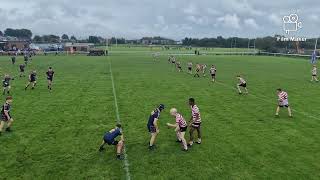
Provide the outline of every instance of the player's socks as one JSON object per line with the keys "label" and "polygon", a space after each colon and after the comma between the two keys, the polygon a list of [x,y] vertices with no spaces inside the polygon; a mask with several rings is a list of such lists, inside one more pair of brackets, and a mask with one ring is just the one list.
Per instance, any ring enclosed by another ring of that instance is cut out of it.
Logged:
{"label": "player's socks", "polygon": [[10,127],[7,127],[6,130],[7,132],[11,132],[12,131]]}
{"label": "player's socks", "polygon": [[100,146],[99,151],[100,152],[102,152],[104,150],[103,146]]}
{"label": "player's socks", "polygon": [[7,91],[8,96],[10,93],[10,91]]}
{"label": "player's socks", "polygon": [[197,143],[197,144],[201,144],[201,138],[198,138]]}
{"label": "player's socks", "polygon": [[122,158],[121,154],[117,154],[116,158],[119,160],[123,160],[123,156]]}

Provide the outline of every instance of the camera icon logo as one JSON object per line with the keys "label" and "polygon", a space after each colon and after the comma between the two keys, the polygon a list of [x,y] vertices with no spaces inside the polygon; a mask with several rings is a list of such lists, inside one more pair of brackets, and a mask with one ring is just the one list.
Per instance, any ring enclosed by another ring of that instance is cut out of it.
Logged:
{"label": "camera icon logo", "polygon": [[283,28],[286,34],[290,34],[290,32],[295,32],[302,28],[302,22],[299,21],[299,16],[296,14],[291,14],[288,16],[284,16],[283,19]]}

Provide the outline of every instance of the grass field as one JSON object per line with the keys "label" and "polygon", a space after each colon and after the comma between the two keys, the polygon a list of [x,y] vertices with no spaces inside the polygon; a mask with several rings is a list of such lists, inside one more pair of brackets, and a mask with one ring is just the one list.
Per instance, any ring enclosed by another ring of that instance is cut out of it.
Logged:
{"label": "grass field", "polygon": [[[113,128],[116,122],[116,116],[110,70],[111,63],[117,97],[120,118],[124,127],[126,142],[127,161],[129,165],[129,174],[132,179],[313,179],[320,179],[320,117],[319,94],[320,84],[310,82],[310,65],[307,60],[257,56],[176,56],[185,65],[187,61],[215,64],[218,70],[217,74],[218,82],[212,85],[208,77],[198,79],[184,73],[179,73],[167,62],[167,56],[161,56],[159,62],[153,62],[150,53],[126,53],[116,52],[107,57],[65,56],[37,56],[27,70],[36,69],[39,76],[38,85],[34,91],[23,91],[27,78],[18,78],[12,82],[14,99],[12,113],[15,120],[12,133],[5,133],[0,138],[0,179],[125,179],[124,161],[116,161],[113,146],[102,153],[97,152],[104,132]],[[175,107],[189,120],[190,112],[187,102],[189,97],[194,97],[201,111],[203,122],[203,143],[192,147],[188,152],[182,152],[177,144],[173,130],[166,128],[165,123],[175,121],[169,114],[169,107]],[[164,103],[167,108],[160,116],[160,133],[157,140],[158,148],[150,153],[147,147],[149,136],[146,129],[148,115],[160,103]],[[280,118],[273,118],[277,102],[276,91],[280,87],[289,92],[289,101],[293,109],[294,119],[288,118],[286,111],[281,112]],[[250,94],[239,96],[234,88],[236,81],[235,77],[240,72],[247,80]],[[46,88],[46,80],[44,74],[48,67],[52,65],[56,73],[53,92],[49,93]],[[0,57],[0,71],[17,74],[18,67],[10,64],[9,57]],[[23,62],[20,56],[18,64]]]}

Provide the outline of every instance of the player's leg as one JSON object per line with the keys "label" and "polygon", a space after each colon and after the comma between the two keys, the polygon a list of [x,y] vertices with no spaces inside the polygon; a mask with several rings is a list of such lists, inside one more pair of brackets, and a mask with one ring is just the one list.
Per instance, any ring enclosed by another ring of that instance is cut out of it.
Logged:
{"label": "player's leg", "polygon": [[36,81],[34,81],[32,85],[32,89],[34,89],[36,85]]}
{"label": "player's leg", "polygon": [[201,125],[199,125],[198,128],[196,128],[198,136],[197,144],[201,144],[201,139],[202,141],[201,136]]}
{"label": "player's leg", "polygon": [[117,159],[121,159],[121,156],[123,153],[124,142],[121,140],[117,143]]}
{"label": "player's leg", "polygon": [[154,132],[150,134],[152,135],[151,136],[149,144],[149,149],[152,149],[154,147],[155,139],[156,141],[157,134],[158,133]]}
{"label": "player's leg", "polygon": [[182,142],[181,138],[180,137],[180,131],[177,131],[176,133],[177,141],[175,142]]}
{"label": "player's leg", "polygon": [[99,148],[99,150],[100,152],[104,150],[104,147],[106,143],[105,140],[102,140],[102,142]]}
{"label": "player's leg", "polygon": [[3,95],[5,95],[6,89],[6,87],[3,87]]}
{"label": "player's leg", "polygon": [[289,117],[292,117],[292,113],[291,108],[289,105],[287,108],[288,109],[288,113]]}
{"label": "player's leg", "polygon": [[25,90],[27,90],[27,89],[30,85],[31,81],[30,83],[29,81],[25,87]]}
{"label": "player's leg", "polygon": [[279,116],[280,108],[279,104],[276,109],[276,114],[274,115]]}
{"label": "player's leg", "polygon": [[247,93],[248,95],[248,91],[247,87],[244,87],[246,95]]}
{"label": "player's leg", "polygon": [[13,119],[11,119],[7,121],[7,126],[6,131],[10,132],[11,131],[11,127],[13,122]]}
{"label": "player's leg", "polygon": [[192,146],[193,144],[194,137],[193,136],[195,128],[191,125],[189,132],[190,137],[189,141],[189,145]]}
{"label": "player's leg", "polygon": [[11,94],[10,93],[11,86],[8,86],[7,89],[7,94]]}
{"label": "player's leg", "polygon": [[240,95],[242,92],[240,86],[240,84],[237,84],[237,88]]}
{"label": "player's leg", "polygon": [[0,120],[0,135],[1,135],[3,128],[5,124],[6,123],[2,120]]}
{"label": "player's leg", "polygon": [[183,147],[183,148],[186,152],[188,149],[186,140],[184,136],[185,136],[185,132],[180,132],[179,134]]}

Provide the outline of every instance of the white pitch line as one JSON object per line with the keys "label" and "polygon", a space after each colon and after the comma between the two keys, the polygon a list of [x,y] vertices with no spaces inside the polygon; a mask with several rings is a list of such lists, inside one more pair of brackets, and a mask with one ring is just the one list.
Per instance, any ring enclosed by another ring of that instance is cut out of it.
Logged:
{"label": "white pitch line", "polygon": [[[115,109],[116,113],[117,122],[120,123],[121,123],[119,112],[118,105],[117,97],[116,92],[114,81],[112,69],[111,62],[111,60],[109,60],[109,64],[110,76],[112,84],[114,100]],[[129,168],[129,163],[127,155],[125,145],[124,147],[124,169],[126,173],[126,179],[129,180],[131,179]]]}

